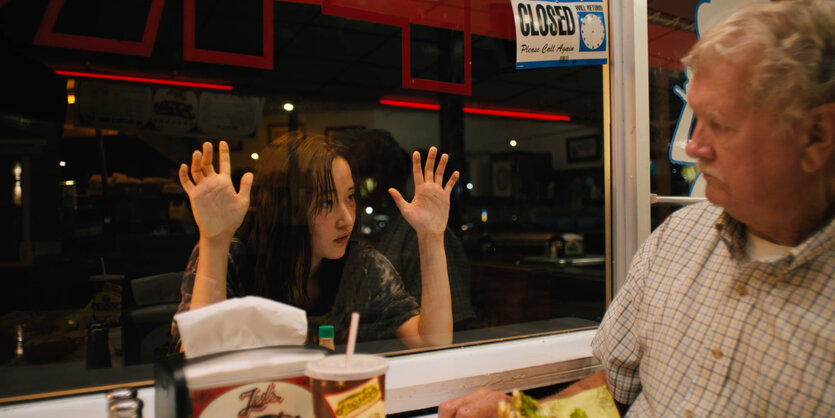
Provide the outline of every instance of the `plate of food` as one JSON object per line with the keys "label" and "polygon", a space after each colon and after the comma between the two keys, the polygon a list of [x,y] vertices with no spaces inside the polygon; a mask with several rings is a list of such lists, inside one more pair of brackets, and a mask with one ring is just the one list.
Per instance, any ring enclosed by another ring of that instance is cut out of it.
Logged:
{"label": "plate of food", "polygon": [[518,390],[513,391],[511,399],[507,401],[500,401],[498,405],[498,418],[620,418],[619,414],[613,398],[604,385],[595,388],[589,389],[568,397],[540,402]]}

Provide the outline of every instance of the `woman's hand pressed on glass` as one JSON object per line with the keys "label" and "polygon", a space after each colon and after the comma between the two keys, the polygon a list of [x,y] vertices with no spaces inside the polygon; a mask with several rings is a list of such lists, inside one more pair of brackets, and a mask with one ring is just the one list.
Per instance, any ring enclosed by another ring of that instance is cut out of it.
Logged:
{"label": "woman's hand pressed on glass", "polygon": [[218,172],[213,167],[213,148],[211,143],[204,141],[202,154],[198,149],[193,152],[190,170],[186,164],[181,164],[178,174],[182,185],[190,200],[194,217],[202,238],[210,239],[220,237],[230,239],[242,222],[249,205],[249,194],[253,179],[253,174],[248,172],[242,176],[238,193],[236,192],[231,179],[231,170],[228,143],[221,141],[218,146],[219,156]]}
{"label": "woman's hand pressed on glass", "polygon": [[449,158],[447,154],[441,155],[437,168],[435,168],[435,160],[437,153],[437,147],[431,147],[428,153],[425,167],[421,170],[421,160],[419,152],[415,151],[412,157],[415,192],[414,197],[411,202],[406,202],[398,190],[392,188],[388,190],[403,217],[418,233],[425,232],[433,234],[443,234],[447,225],[449,213],[449,204],[451,191],[459,176],[457,171],[453,172],[445,185],[443,183],[444,172]]}

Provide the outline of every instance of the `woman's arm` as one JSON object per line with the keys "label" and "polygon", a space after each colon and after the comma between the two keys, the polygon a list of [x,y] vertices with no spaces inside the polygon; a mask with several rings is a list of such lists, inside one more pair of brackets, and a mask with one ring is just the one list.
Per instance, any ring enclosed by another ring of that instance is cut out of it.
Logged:
{"label": "woman's arm", "polygon": [[180,165],[179,176],[182,186],[188,195],[200,235],[198,244],[199,254],[190,307],[194,309],[226,299],[226,284],[228,252],[235,232],[243,220],[249,205],[249,194],[253,178],[252,173],[246,173],[241,177],[240,191],[236,193],[231,178],[229,149],[225,140],[219,143],[219,169],[216,173],[212,164],[213,156],[212,145],[208,142],[203,143],[203,152],[193,151],[190,171],[192,179],[189,179],[189,167],[185,164]]}
{"label": "woman's arm", "polygon": [[396,335],[409,347],[451,344],[453,328],[451,300],[446,257],[443,240],[449,213],[449,197],[453,187],[459,176],[457,171],[452,174],[445,186],[443,182],[443,177],[449,155],[442,154],[436,171],[434,167],[437,150],[434,146],[429,151],[425,168],[421,170],[420,154],[416,151],[412,157],[415,186],[415,195],[411,202],[407,203],[396,189],[388,189],[402,215],[416,231],[418,239],[421,273],[421,299],[420,314],[407,321],[396,330]]}

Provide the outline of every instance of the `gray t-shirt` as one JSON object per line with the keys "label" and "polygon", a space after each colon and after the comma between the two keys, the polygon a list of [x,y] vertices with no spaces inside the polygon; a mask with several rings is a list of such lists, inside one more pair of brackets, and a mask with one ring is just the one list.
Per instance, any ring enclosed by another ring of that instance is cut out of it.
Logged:
{"label": "gray t-shirt", "polygon": [[[346,343],[351,312],[359,312],[361,317],[357,337],[358,341],[370,341],[396,338],[394,332],[402,324],[420,312],[418,302],[407,291],[397,271],[385,256],[366,243],[352,240],[347,247],[345,256],[338,260],[323,260],[319,273],[321,297],[332,304],[321,312],[308,312],[308,342],[316,342],[319,325],[334,325],[335,343],[342,344]],[[230,246],[227,274],[227,298],[251,295],[253,278],[245,264],[245,246],[236,238]],[[188,262],[181,286],[181,299],[178,312],[189,310],[198,256],[196,245]],[[175,322],[172,326],[172,336],[179,339]]]}

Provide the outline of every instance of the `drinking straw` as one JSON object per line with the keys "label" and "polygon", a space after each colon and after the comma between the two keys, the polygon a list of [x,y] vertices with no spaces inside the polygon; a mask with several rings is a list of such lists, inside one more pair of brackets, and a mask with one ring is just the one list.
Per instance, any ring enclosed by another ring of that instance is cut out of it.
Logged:
{"label": "drinking straw", "polygon": [[359,313],[355,312],[352,312],[350,321],[349,332],[346,350],[345,363],[345,367],[348,367],[350,359],[350,357],[354,354],[356,341],[358,324],[359,318]]}

